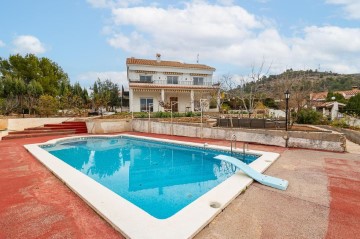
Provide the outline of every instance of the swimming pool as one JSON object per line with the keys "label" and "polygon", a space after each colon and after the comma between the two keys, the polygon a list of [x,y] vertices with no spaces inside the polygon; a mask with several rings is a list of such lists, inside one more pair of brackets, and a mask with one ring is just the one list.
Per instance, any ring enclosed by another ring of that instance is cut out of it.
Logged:
{"label": "swimming pool", "polygon": [[[136,139],[124,136],[112,138],[94,137],[69,140],[41,147],[47,151],[127,200],[157,219],[167,219],[195,200],[234,174],[237,169],[229,163],[213,158],[220,154],[230,155],[229,152],[200,147],[189,146],[143,139]],[[251,163],[259,157],[258,155],[237,153],[233,156],[247,163]]]}
{"label": "swimming pool", "polygon": [[[229,154],[225,147],[188,143],[155,139],[122,135],[118,136],[77,137],[51,141],[44,144],[29,145],[25,146],[29,151],[53,172],[117,229],[127,236],[137,238],[157,238],[161,237],[184,238],[193,236],[224,208],[224,207],[253,181],[239,172],[235,172],[233,165],[212,158],[219,154]],[[254,151],[248,151],[252,155],[248,160],[253,168],[259,171],[263,171],[277,158],[278,154]],[[241,153],[235,156],[242,158]]]}

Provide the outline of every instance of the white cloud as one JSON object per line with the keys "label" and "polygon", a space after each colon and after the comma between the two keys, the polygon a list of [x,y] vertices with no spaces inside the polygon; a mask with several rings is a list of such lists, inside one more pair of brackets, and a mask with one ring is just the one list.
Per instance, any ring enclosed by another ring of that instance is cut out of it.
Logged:
{"label": "white cloud", "polygon": [[[113,9],[113,17],[114,25],[120,29],[129,26],[135,29],[131,34],[127,35],[118,33],[111,36],[108,41],[110,45],[125,50],[123,51],[144,55],[152,54],[158,51],[169,57],[181,58],[185,60],[193,59],[197,52],[203,53],[207,53],[213,49],[228,48],[236,42],[240,42],[254,34],[252,31],[262,28],[265,24],[239,6],[227,6],[211,5],[204,2],[185,3],[185,8],[170,8],[166,9],[152,6],[146,7],[118,8]],[[206,12],[206,14],[198,14],[202,12]]]}
{"label": "white cloud", "polygon": [[0,47],[4,47],[6,45],[1,39],[0,42]]}
{"label": "white cloud", "polygon": [[298,39],[293,39],[292,47],[293,63],[300,62],[306,62],[313,65],[322,65],[324,70],[329,70],[348,73],[353,72],[359,72],[360,67],[360,63],[356,60],[358,55],[360,54],[360,28],[343,28],[332,26],[320,27],[312,26],[304,29],[305,34],[304,38]]}
{"label": "white cloud", "polygon": [[41,43],[39,39],[34,36],[28,35],[23,35],[16,37],[13,41],[13,43],[14,47],[13,52],[23,54],[29,53],[38,54],[44,53],[46,50],[43,44],[44,43]]}
{"label": "white cloud", "polygon": [[202,1],[194,1],[190,3],[184,3],[183,7],[170,7],[166,8],[152,5],[140,7],[112,7],[112,24],[105,27],[103,33],[108,35],[108,43],[113,47],[123,50],[128,56],[141,57],[152,57],[158,52],[162,54],[163,59],[174,60],[182,60],[186,62],[195,62],[198,53],[200,57],[200,63],[208,62],[215,67],[221,66],[242,69],[260,65],[264,58],[269,65],[272,61],[272,73],[279,73],[287,68],[300,69],[317,68],[320,64],[322,69],[347,73],[359,72],[360,64],[357,58],[360,53],[360,28],[342,28],[334,26],[311,26],[301,29],[299,37],[292,37],[288,38],[280,34],[275,24],[268,20],[254,15],[239,6],[233,5],[232,1],[220,0],[223,4],[217,5]]}
{"label": "white cloud", "polygon": [[91,87],[98,78],[103,81],[104,80],[108,79],[112,81],[113,83],[117,83],[119,86],[124,85],[125,90],[126,89],[128,88],[127,76],[127,72],[125,71],[119,71],[121,72],[114,71],[110,71],[108,72],[89,72],[83,73],[77,76],[76,79],[80,84],[88,88]]}
{"label": "white cloud", "polygon": [[346,18],[353,19],[360,19],[360,1],[358,0],[326,0],[327,3],[332,4],[339,5],[343,6],[344,11],[348,14],[346,17]]}

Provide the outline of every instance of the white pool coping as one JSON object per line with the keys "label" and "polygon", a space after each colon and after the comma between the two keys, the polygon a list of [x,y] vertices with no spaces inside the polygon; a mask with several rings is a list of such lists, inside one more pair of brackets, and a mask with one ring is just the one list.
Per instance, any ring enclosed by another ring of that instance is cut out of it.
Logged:
{"label": "white pool coping", "polygon": [[[161,238],[192,238],[201,230],[235,198],[253,182],[253,180],[241,172],[238,172],[169,218],[165,219],[156,219],[141,209],[97,182],[46,151],[38,146],[43,145],[53,144],[60,140],[68,139],[92,137],[104,137],[109,138],[122,136],[174,143],[199,147],[204,147],[203,144],[139,136],[124,134],[117,135],[107,135],[85,136],[69,137],[52,140],[44,143],[23,145],[27,150],[70,188],[116,229],[128,238],[152,238],[156,239]],[[263,172],[280,156],[277,153],[249,150],[246,153],[262,155],[249,165],[258,172]],[[217,146],[208,144],[205,147],[213,149],[226,150],[230,151],[230,147]],[[243,151],[238,149],[232,151],[241,153]],[[216,208],[210,207],[214,204],[220,205]]]}

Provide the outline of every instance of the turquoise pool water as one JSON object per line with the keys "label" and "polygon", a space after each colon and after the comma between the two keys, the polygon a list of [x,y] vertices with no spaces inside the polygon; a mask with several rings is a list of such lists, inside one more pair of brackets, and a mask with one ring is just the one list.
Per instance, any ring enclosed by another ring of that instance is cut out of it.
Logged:
{"label": "turquoise pool water", "polygon": [[[180,145],[171,143],[154,141],[128,137],[108,138],[93,137],[62,141],[54,145],[41,146],[45,150],[88,176],[137,206],[155,218],[164,219],[170,217],[195,200],[234,174],[237,169],[231,164],[213,158],[220,154],[230,155],[225,151],[217,151],[212,149]],[[250,155],[234,154],[233,155],[248,164],[260,156]]]}

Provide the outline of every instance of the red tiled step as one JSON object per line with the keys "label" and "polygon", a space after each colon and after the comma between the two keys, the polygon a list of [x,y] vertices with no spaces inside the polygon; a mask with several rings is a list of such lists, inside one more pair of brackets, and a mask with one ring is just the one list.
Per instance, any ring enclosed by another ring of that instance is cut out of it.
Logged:
{"label": "red tiled step", "polygon": [[[34,134],[41,133],[52,132],[56,132],[53,130],[45,128],[38,128],[37,130],[33,129],[31,130],[27,129],[23,131],[21,131],[9,132],[9,135],[20,134]],[[72,133],[75,131],[72,129],[59,129],[55,131],[57,132],[68,132]]]}
{"label": "red tiled step", "polygon": [[65,121],[67,122],[62,122],[62,124],[78,125],[82,125],[86,126],[86,122],[82,122],[70,121]]}
{"label": "red tiled step", "polygon": [[59,132],[55,131],[56,132],[42,132],[40,133],[20,134],[9,135],[2,137],[2,140],[16,139],[21,138],[28,138],[44,136],[58,135],[62,135],[73,134],[76,132],[74,131],[70,132],[70,131],[63,132]]}
{"label": "red tiled step", "polygon": [[57,124],[46,124],[42,127],[36,127],[26,128],[24,131],[14,132],[9,133],[9,135],[2,138],[2,139],[7,140],[5,139],[26,138],[37,137],[42,136],[55,135],[72,134],[87,133],[87,129],[86,124],[85,122],[77,121],[67,121],[69,122],[65,122]]}
{"label": "red tiled step", "polygon": [[45,124],[44,127],[85,127],[86,129],[86,125],[78,125],[62,124]]}
{"label": "red tiled step", "polygon": [[24,130],[30,130],[35,132],[33,133],[37,133],[34,131],[45,131],[43,130],[50,131],[54,131],[71,130],[75,130],[77,134],[78,133],[87,133],[87,128],[85,127],[54,127],[38,127],[34,128],[28,128]]}

